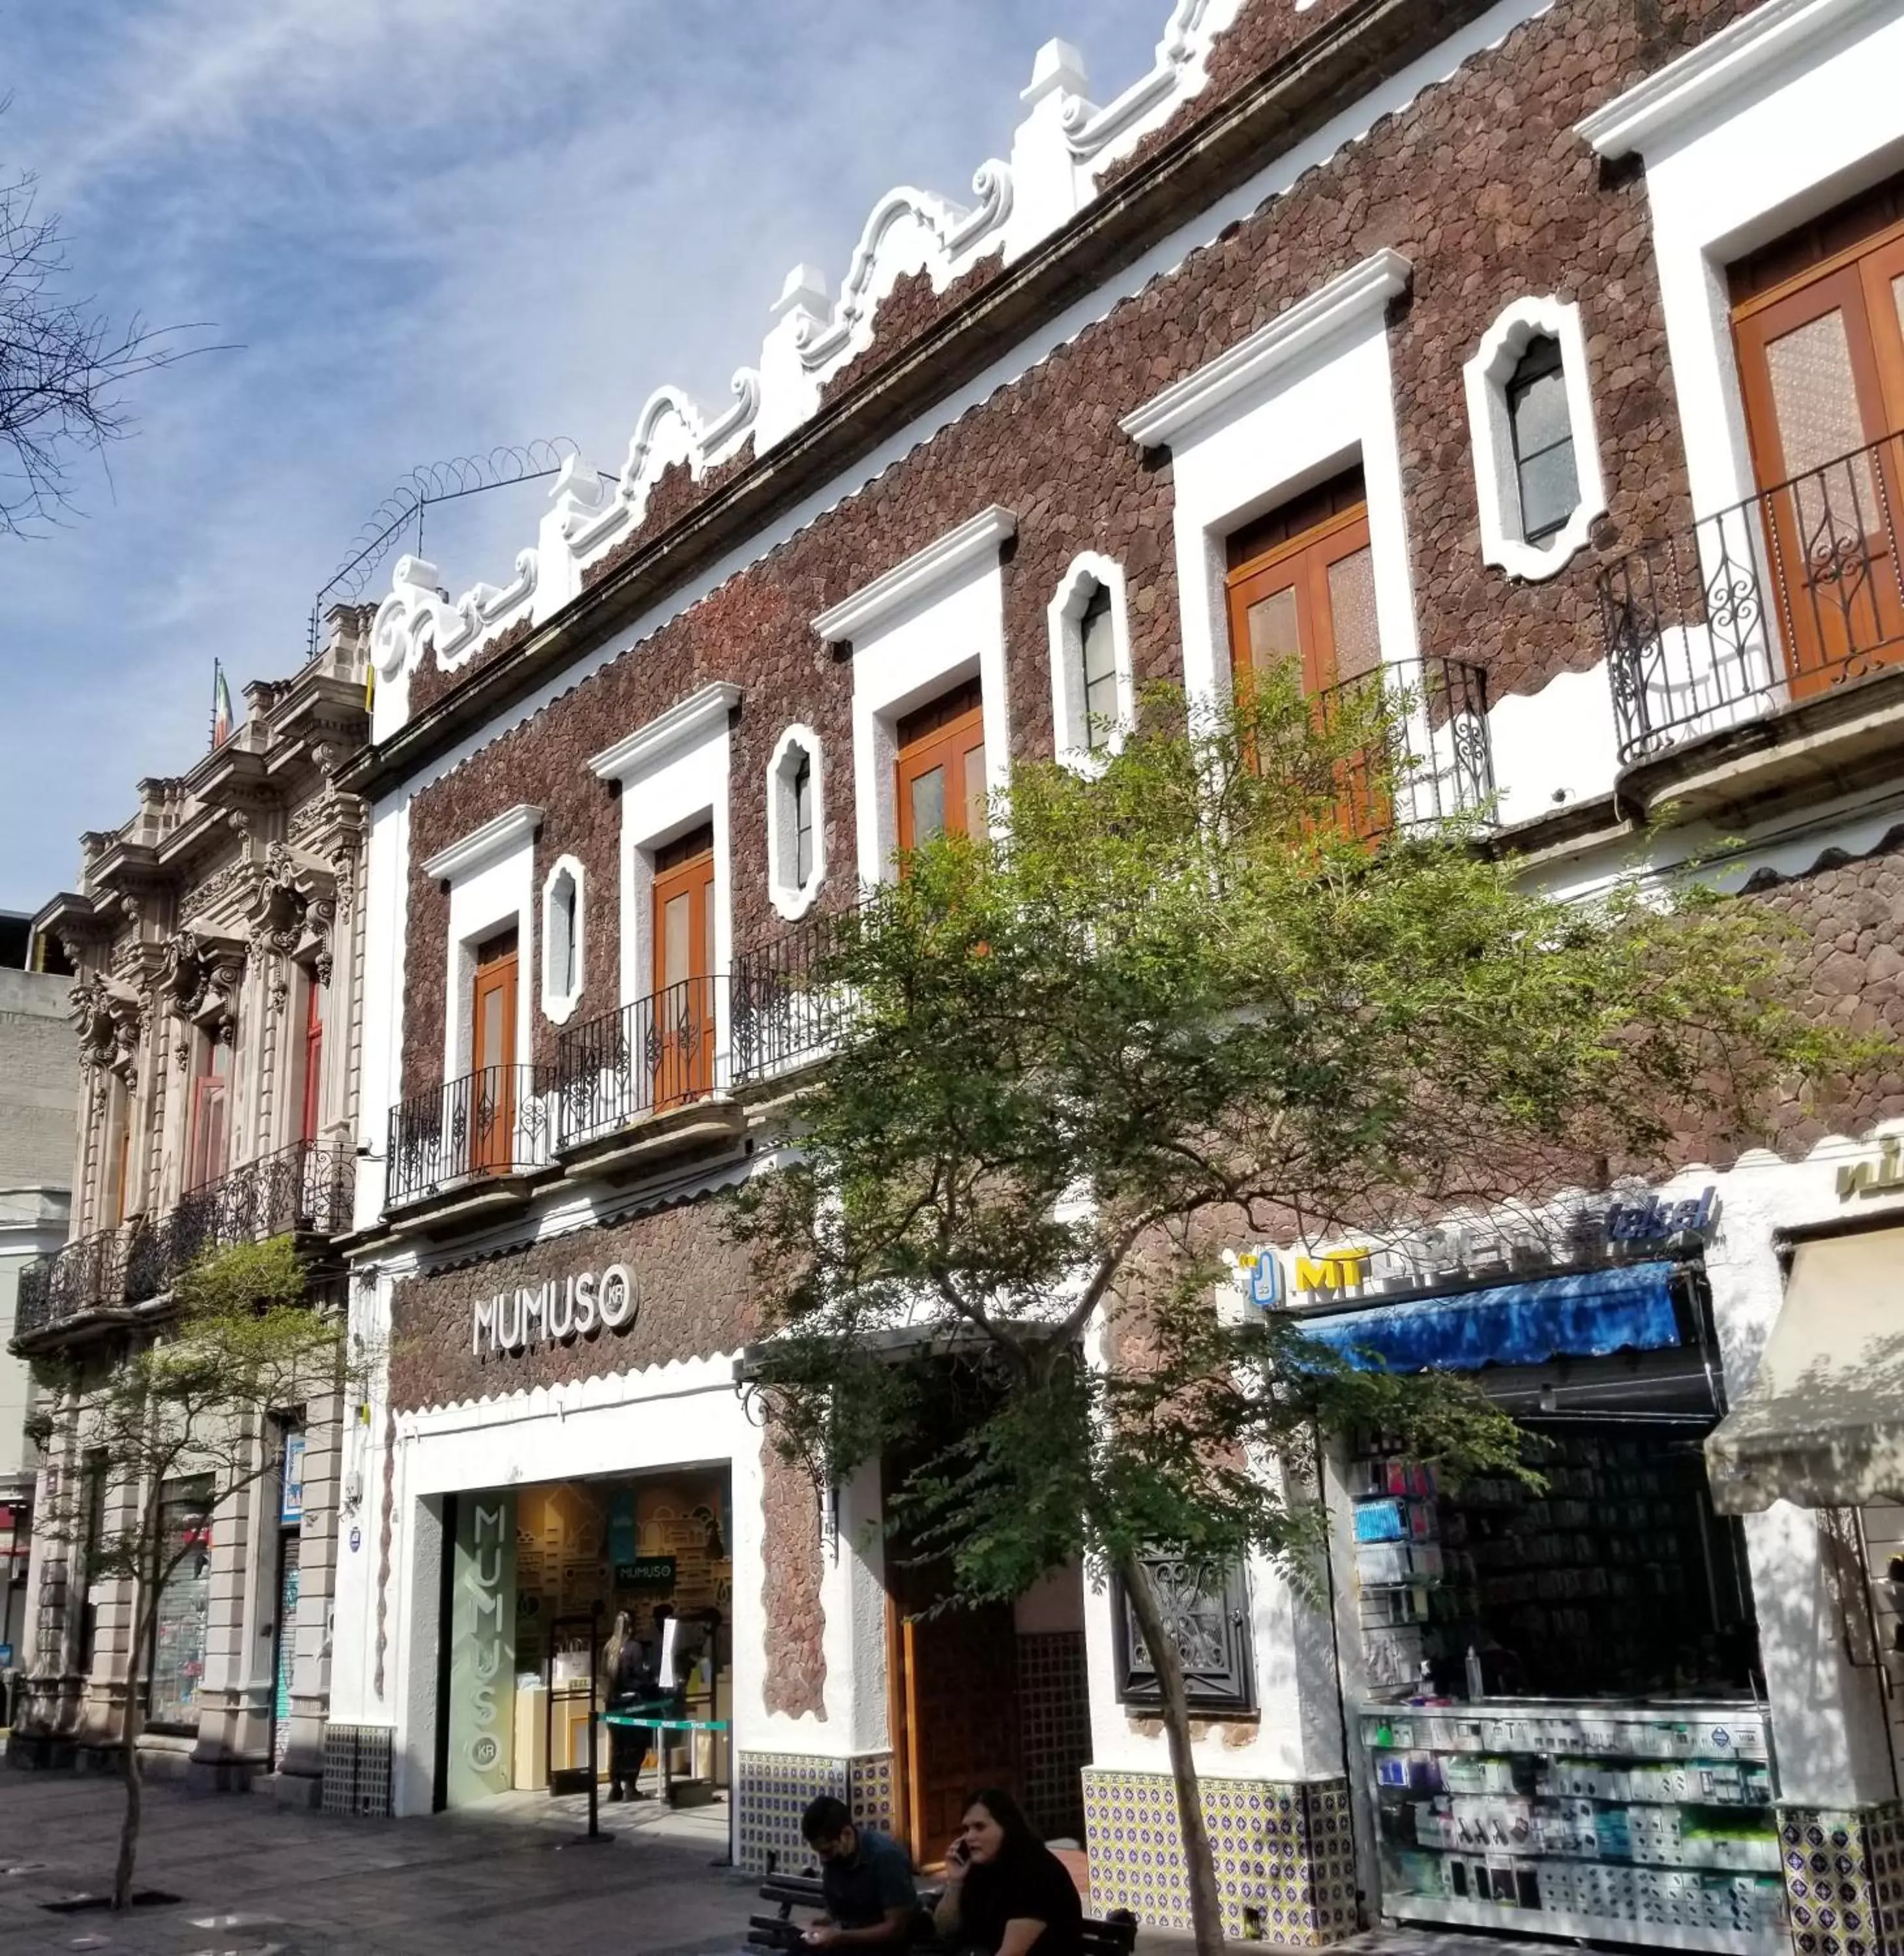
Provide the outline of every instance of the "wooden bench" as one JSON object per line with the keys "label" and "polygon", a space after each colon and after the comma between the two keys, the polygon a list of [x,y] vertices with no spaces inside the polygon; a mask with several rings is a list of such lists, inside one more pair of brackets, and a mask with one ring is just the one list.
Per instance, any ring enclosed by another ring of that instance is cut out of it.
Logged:
{"label": "wooden bench", "polygon": [[[792,1920],[796,1908],[823,1913],[824,1906],[823,1885],[818,1876],[787,1875],[770,1871],[759,1890],[759,1899],[775,1907],[773,1915],[757,1914],[750,1917],[745,1948],[750,1951],[797,1951],[804,1949],[804,1925]],[[1138,1929],[1136,1920],[1128,1911],[1118,1910],[1105,1920],[1085,1917],[1082,1926],[1082,1945],[1086,1956],[1132,1956]],[[948,1948],[931,1933],[929,1925],[930,1910],[936,1895],[930,1891],[922,1892],[922,1931],[908,1946],[914,1956],[943,1956]]]}

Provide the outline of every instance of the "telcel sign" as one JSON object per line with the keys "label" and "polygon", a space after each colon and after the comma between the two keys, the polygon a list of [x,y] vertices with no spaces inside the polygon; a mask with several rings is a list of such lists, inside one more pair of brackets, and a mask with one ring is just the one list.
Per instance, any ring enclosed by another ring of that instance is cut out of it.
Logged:
{"label": "telcel sign", "polygon": [[640,1298],[637,1280],[630,1267],[617,1263],[598,1273],[586,1270],[562,1279],[550,1279],[535,1288],[521,1287],[472,1301],[472,1349],[474,1355],[520,1354],[541,1343],[567,1344],[600,1330],[620,1333],[630,1328],[638,1316]]}

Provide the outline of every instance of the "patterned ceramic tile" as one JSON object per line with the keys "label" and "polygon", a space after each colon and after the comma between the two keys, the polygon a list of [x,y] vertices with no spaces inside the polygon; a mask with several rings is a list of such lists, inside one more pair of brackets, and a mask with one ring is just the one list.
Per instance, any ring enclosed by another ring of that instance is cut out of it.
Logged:
{"label": "patterned ceramic tile", "polygon": [[771,1860],[783,1872],[807,1870],[813,1857],[800,1833],[800,1819],[808,1802],[823,1793],[841,1798],[867,1823],[889,1829],[892,1818],[892,1768],[890,1753],[868,1754],[845,1759],[811,1756],[742,1752],[737,1759],[736,1793],[740,1866],[750,1872],[765,1872]]}
{"label": "patterned ceramic tile", "polygon": [[[1204,1815],[1216,1864],[1226,1934],[1234,1939],[1317,1947],[1354,1933],[1357,1925],[1347,1787],[1340,1780],[1302,1784],[1206,1778],[1202,1785]],[[1083,1776],[1093,1912],[1129,1907],[1148,1927],[1185,1930],[1190,1926],[1187,1885],[1183,1879],[1174,1787],[1164,1775],[1089,1769]]]}
{"label": "patterned ceramic tile", "polygon": [[1881,1806],[1853,1809],[1780,1808],[1777,1816],[1793,1945],[1798,1956],[1904,1956],[1904,1805],[1893,1801]]}

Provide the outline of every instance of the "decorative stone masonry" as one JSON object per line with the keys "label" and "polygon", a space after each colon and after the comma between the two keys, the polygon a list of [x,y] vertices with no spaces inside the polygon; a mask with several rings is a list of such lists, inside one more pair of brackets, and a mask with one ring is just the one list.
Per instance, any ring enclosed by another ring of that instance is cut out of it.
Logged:
{"label": "decorative stone masonry", "polygon": [[[1211,1835],[1227,1937],[1316,1948],[1347,1938],[1358,1929],[1355,1869],[1347,1785],[1341,1778],[1302,1784],[1205,1778],[1201,1784],[1205,1819]],[[1173,1784],[1164,1774],[1091,1768],[1083,1775],[1091,1912],[1097,1915],[1127,1908],[1147,1927],[1186,1931],[1192,1926]]]}
{"label": "decorative stone masonry", "polygon": [[1893,1801],[1877,1806],[1842,1809],[1785,1807],[1779,1810],[1779,1834],[1793,1945],[1799,1956],[1904,1956],[1904,1803]]}
{"label": "decorative stone masonry", "polygon": [[893,1824],[892,1762],[890,1753],[877,1753],[841,1759],[794,1754],[742,1752],[738,1756],[736,1773],[740,1866],[749,1872],[765,1872],[770,1860],[783,1872],[804,1869],[813,1858],[799,1831],[801,1815],[810,1800],[824,1794],[845,1800],[857,1821],[889,1831]]}

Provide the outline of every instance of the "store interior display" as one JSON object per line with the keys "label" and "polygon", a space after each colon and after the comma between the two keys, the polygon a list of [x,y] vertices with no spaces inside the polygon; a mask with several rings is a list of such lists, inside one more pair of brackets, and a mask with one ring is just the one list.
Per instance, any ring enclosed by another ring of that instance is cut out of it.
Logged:
{"label": "store interior display", "polygon": [[1619,1940],[1748,1956],[1773,1956],[1785,1938],[1769,1723],[1751,1673],[1754,1642],[1733,1531],[1711,1513],[1695,1433],[1674,1423],[1527,1422],[1528,1462],[1543,1486],[1502,1475],[1448,1488],[1391,1441],[1365,1435],[1349,1464],[1357,1596],[1371,1702],[1358,1715],[1380,1837],[1385,1913],[1403,1919]]}
{"label": "store interior display", "polygon": [[[629,1614],[636,1636],[662,1650],[658,1608],[673,1612],[675,1680],[689,1717],[723,1718],[731,1706],[732,1577],[727,1475],[689,1470],[657,1476],[552,1484],[520,1490],[516,1503],[514,1785],[519,1788],[561,1786],[586,1767],[591,1697],[589,1642],[595,1634],[605,1642],[620,1611]],[[680,1778],[725,1784],[725,1749],[677,1734],[674,1765]],[[598,1773],[607,1775],[610,1748],[605,1730],[596,1743]]]}

